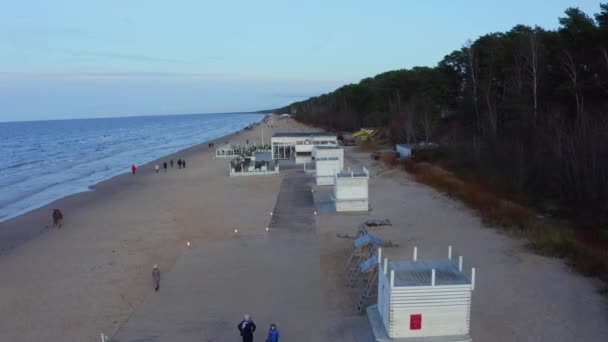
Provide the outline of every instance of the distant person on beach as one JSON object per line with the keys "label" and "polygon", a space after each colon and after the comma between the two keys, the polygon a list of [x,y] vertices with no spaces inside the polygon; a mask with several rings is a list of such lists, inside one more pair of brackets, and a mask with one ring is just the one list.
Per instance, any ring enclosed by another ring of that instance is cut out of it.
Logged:
{"label": "distant person on beach", "polygon": [[154,264],[152,273],[153,285],[155,289],[155,291],[158,291],[159,289],[161,274],[160,276],[160,271],[157,264]]}
{"label": "distant person on beach", "polygon": [[253,342],[253,334],[256,330],[256,326],[254,322],[253,322],[250,314],[245,314],[244,316],[244,320],[239,323],[238,328],[239,331],[243,342]]}
{"label": "distant person on beach", "polygon": [[164,162],[163,165],[164,171],[166,174],[167,170],[167,162]]}
{"label": "distant person on beach", "polygon": [[58,209],[53,209],[53,215],[52,213],[53,222],[53,226],[61,229],[63,221],[63,216],[60,210]]}
{"label": "distant person on beach", "polygon": [[265,340],[268,342],[279,342],[280,333],[279,332],[275,323],[272,323],[269,330],[267,339]]}
{"label": "distant person on beach", "polygon": [[186,161],[184,160],[182,160],[182,167],[185,168],[186,168]]}
{"label": "distant person on beach", "polygon": [[156,173],[160,172],[159,171],[159,165],[157,164],[156,163],[155,168]]}
{"label": "distant person on beach", "polygon": [[174,164],[173,159],[171,159],[170,162],[170,167],[173,168]]}
{"label": "distant person on beach", "polygon": [[180,159],[178,159],[177,164],[178,164],[178,168],[182,169],[181,168],[182,164],[182,160]]}
{"label": "distant person on beach", "polygon": [[132,172],[132,175],[135,175],[137,167],[133,164],[131,168]]}

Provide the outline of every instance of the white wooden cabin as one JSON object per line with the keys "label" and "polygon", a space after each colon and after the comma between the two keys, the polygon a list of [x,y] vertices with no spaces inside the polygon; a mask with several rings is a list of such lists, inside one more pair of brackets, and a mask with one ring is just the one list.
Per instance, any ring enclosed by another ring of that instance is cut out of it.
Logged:
{"label": "white wooden cabin", "polygon": [[369,171],[364,167],[362,171],[340,171],[334,175],[334,190],[332,198],[337,212],[352,211],[369,211]]}
{"label": "white wooden cabin", "polygon": [[316,145],[311,156],[315,159],[320,158],[339,158],[339,167],[338,172],[344,168],[344,150],[340,147],[336,145]]}
{"label": "white wooden cabin", "polygon": [[315,158],[315,171],[316,185],[319,186],[330,185],[334,185],[335,174],[341,170],[340,165],[340,160],[335,157],[324,157],[320,158]]}
{"label": "white wooden cabin", "polygon": [[[448,258],[443,260],[429,260],[423,261],[417,260],[417,249],[414,247],[414,258],[410,261],[389,261],[385,258],[381,264],[381,270],[378,274],[378,305],[368,308],[368,314],[377,340],[419,341],[422,337],[437,342],[447,341],[454,342],[468,342],[472,341],[469,334],[471,301],[472,292],[475,286],[475,268],[471,269],[471,274],[464,274],[462,267],[462,256],[455,263],[452,259],[450,246],[448,253]],[[388,340],[378,338],[378,326],[382,327]],[[383,259],[379,249],[379,261]],[[381,322],[374,323],[374,319]]]}

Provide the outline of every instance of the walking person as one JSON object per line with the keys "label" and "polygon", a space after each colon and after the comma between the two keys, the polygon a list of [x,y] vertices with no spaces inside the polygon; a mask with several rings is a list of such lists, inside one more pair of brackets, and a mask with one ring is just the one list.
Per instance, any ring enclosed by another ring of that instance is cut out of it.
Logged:
{"label": "walking person", "polygon": [[186,161],[184,160],[182,160],[182,167],[185,168],[186,168]]}
{"label": "walking person", "polygon": [[173,168],[174,164],[173,159],[171,159],[170,162],[170,167]]}
{"label": "walking person", "polygon": [[153,285],[155,289],[155,291],[158,291],[159,289],[161,274],[160,276],[160,271],[157,264],[154,264],[152,273]]}
{"label": "walking person", "polygon": [[166,174],[167,170],[167,162],[164,162],[163,165],[164,171]]}
{"label": "walking person", "polygon": [[182,163],[181,159],[178,159],[177,164],[178,164],[178,168],[180,168],[181,170]]}
{"label": "walking person", "polygon": [[250,314],[245,314],[244,316],[244,320],[239,323],[238,328],[239,331],[243,342],[253,342],[253,334],[256,330],[256,326],[252,319]]}
{"label": "walking person", "polygon": [[279,332],[275,323],[271,323],[270,327],[266,341],[267,342],[279,342],[280,333]]}
{"label": "walking person", "polygon": [[157,164],[156,163],[155,168],[156,173],[160,172],[159,171],[159,165]]}
{"label": "walking person", "polygon": [[134,163],[131,168],[132,172],[132,175],[135,175],[137,167],[136,167]]}

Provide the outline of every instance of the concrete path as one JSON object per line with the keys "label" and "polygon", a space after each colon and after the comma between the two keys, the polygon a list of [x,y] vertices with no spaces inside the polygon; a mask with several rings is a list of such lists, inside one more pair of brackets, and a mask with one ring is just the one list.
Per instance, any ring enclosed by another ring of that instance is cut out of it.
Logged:
{"label": "concrete path", "polygon": [[159,293],[152,293],[110,340],[115,342],[138,341],[170,342],[191,341],[240,341],[236,326],[244,313],[251,313],[258,329],[255,335],[255,341],[264,341],[270,322],[276,322],[281,332],[283,341],[298,342],[321,341],[320,313],[323,309],[320,275],[319,249],[313,213],[313,200],[310,188],[307,184],[309,177],[302,171],[292,170],[285,174],[268,233],[261,233],[257,235],[236,235],[231,239],[191,248],[180,257],[173,268],[164,275]]}

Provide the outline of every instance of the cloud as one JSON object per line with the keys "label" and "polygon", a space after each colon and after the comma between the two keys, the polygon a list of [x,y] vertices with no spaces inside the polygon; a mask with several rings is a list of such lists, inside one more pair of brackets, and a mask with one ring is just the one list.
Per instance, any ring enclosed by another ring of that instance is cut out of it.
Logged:
{"label": "cloud", "polygon": [[74,56],[81,57],[97,57],[104,58],[125,60],[129,61],[144,62],[163,63],[178,64],[192,64],[192,62],[184,60],[178,59],[165,58],[153,56],[136,54],[122,53],[106,52],[102,52],[83,50],[68,50],[67,53]]}
{"label": "cloud", "polygon": [[0,71],[0,81],[39,81],[37,80],[64,81],[97,80],[115,80],[160,79],[174,79],[207,80],[240,79],[240,75],[231,73],[213,72],[198,72],[188,73],[147,71],[137,72],[4,72]]}

